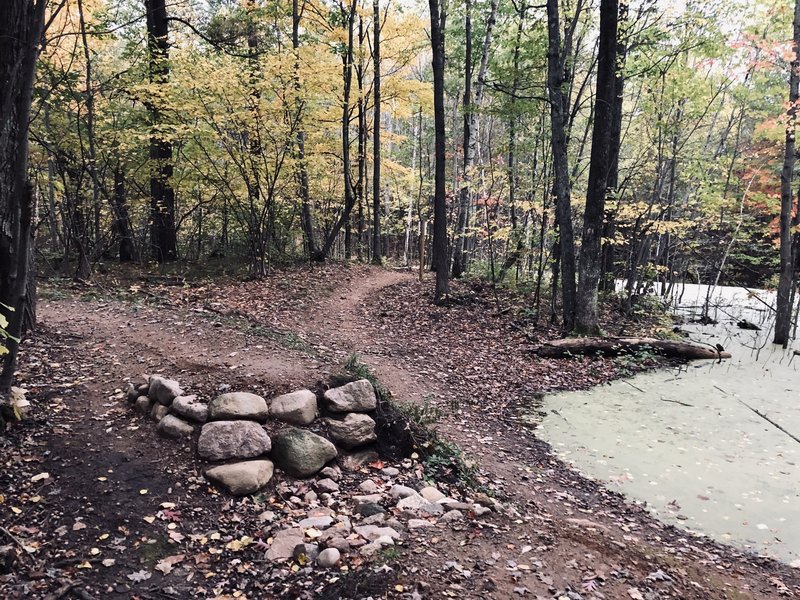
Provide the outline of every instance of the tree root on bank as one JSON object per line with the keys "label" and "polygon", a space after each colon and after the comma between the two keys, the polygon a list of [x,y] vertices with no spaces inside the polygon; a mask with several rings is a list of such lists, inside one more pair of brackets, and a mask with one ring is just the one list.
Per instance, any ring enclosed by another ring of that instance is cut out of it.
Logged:
{"label": "tree root on bank", "polygon": [[636,338],[632,337],[624,338],[589,338],[568,338],[550,341],[545,343],[536,349],[537,355],[547,358],[566,358],[576,355],[595,355],[616,356],[644,350],[649,350],[668,357],[679,358],[690,360],[697,359],[714,359],[731,358],[731,354],[718,347],[691,341],[677,340],[664,340],[652,338]]}

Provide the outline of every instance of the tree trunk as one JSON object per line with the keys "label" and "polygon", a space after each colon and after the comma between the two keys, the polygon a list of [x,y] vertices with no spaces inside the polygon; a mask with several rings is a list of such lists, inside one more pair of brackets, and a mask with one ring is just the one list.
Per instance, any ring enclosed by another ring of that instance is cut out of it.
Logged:
{"label": "tree trunk", "polygon": [[446,155],[444,87],[446,6],[442,0],[429,0],[431,28],[432,63],[433,75],[435,156],[434,211],[434,235],[432,264],[436,272],[434,303],[439,304],[444,302],[449,292],[448,269],[449,264],[447,232],[446,181]]}
{"label": "tree trunk", "polygon": [[[162,115],[159,107],[152,103],[147,106],[153,129],[150,140],[151,179],[150,177],[151,249],[153,258],[159,263],[177,260],[177,238],[175,222],[175,199],[170,180],[173,174],[172,151],[172,143],[159,135],[158,128],[162,120]],[[165,0],[145,0],[149,62],[149,74],[151,83],[166,84],[169,77],[169,63],[168,21]]]}
{"label": "tree trunk", "polygon": [[114,175],[114,193],[113,200],[115,208],[115,226],[117,234],[119,237],[119,258],[120,262],[131,262],[137,260],[136,251],[125,190],[125,180],[124,173],[119,165],[115,168]]}
{"label": "tree trunk", "polygon": [[[570,30],[567,31],[563,47],[561,41],[559,7],[559,0],[547,0],[548,54],[548,71],[547,84],[551,115],[551,145],[554,181],[553,186],[556,208],[556,219],[559,231],[559,255],[562,284],[562,318],[563,326],[566,331],[571,331],[574,326],[576,294],[575,275],[575,252],[571,205],[567,147],[568,100],[565,90],[568,86],[570,76],[569,65],[572,43]],[[576,13],[582,9],[580,0],[576,9]]]}
{"label": "tree trunk", "polygon": [[373,85],[374,107],[373,130],[373,213],[372,250],[372,263],[381,264],[382,255],[381,246],[381,228],[380,211],[381,189],[381,148],[380,144],[381,122],[381,72],[380,35],[381,29],[379,0],[373,0],[373,58],[374,70]]}
{"label": "tree trunk", "polygon": [[[308,174],[305,153],[305,133],[302,123],[302,113],[304,104],[301,93],[299,50],[299,30],[301,15],[301,11],[299,7],[299,0],[292,0],[292,44],[294,55],[294,84],[296,96],[295,101],[295,108],[298,125],[295,150],[298,187],[301,203],[301,221],[307,253],[311,260],[320,260],[320,252],[317,246],[314,230],[314,222],[310,198]],[[302,5],[305,7],[305,0]]]}
{"label": "tree trunk", "polygon": [[780,248],[780,270],[776,304],[776,317],[773,343],[786,347],[789,341],[791,326],[791,293],[795,277],[795,271],[793,261],[793,238],[791,228],[792,212],[794,196],[793,185],[793,172],[796,159],[795,144],[798,104],[800,97],[800,76],[797,71],[800,67],[800,0],[796,0],[794,10],[793,31],[794,53],[790,68],[789,87],[789,105],[786,128],[784,161],[781,176]]}
{"label": "tree trunk", "polygon": [[[498,5],[498,0],[491,0],[490,9],[487,19],[480,64],[474,88],[474,102],[470,99],[472,70],[471,51],[471,23],[468,11],[465,25],[468,29],[467,36],[467,56],[465,60],[464,128],[464,162],[463,183],[460,191],[457,229],[453,253],[452,274],[454,278],[460,277],[467,269],[467,232],[473,196],[470,186],[472,173],[478,152],[479,115],[485,84],[492,39]],[[469,12],[469,3],[466,8]]]}
{"label": "tree trunk", "polygon": [[[3,0],[0,6],[0,101],[0,223],[0,312],[8,321],[7,332],[18,339],[24,332],[25,327],[34,325],[26,315],[35,315],[35,286],[32,266],[34,201],[32,185],[27,181],[28,145],[28,131],[36,64],[43,31],[45,0]],[[18,341],[12,338],[2,341],[8,351],[3,358],[3,367],[0,376],[0,395],[8,392],[12,383],[18,349]]]}
{"label": "tree trunk", "polygon": [[343,162],[344,196],[345,203],[343,211],[328,235],[321,251],[321,259],[327,257],[343,225],[349,220],[352,209],[355,203],[355,195],[352,183],[350,152],[350,99],[352,83],[352,75],[354,40],[354,26],[357,0],[353,0],[347,10],[344,5],[340,5],[343,16],[346,20],[347,36],[348,41],[346,51],[342,56],[343,68],[343,92],[341,125],[342,131],[342,150]]}
{"label": "tree trunk", "polygon": [[597,79],[590,167],[580,255],[578,288],[577,292],[575,330],[582,335],[598,335],[600,331],[598,316],[598,291],[602,261],[601,242],[606,196],[608,192],[607,183],[612,154],[617,152],[609,143],[613,126],[613,107],[615,100],[615,82],[617,47],[618,0],[601,0]]}
{"label": "tree trunk", "polygon": [[665,340],[650,338],[570,338],[550,341],[537,348],[537,355],[549,358],[568,358],[575,355],[585,355],[592,356],[596,355],[615,356],[632,353],[637,351],[650,350],[664,356],[687,359],[713,359],[730,358],[731,354],[708,344],[686,341]]}

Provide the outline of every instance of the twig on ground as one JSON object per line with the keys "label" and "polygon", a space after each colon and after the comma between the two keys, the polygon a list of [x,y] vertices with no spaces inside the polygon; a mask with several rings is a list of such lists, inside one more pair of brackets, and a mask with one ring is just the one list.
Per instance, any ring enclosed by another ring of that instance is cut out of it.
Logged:
{"label": "twig on ground", "polygon": [[790,437],[797,442],[800,443],[800,438],[791,433],[784,428],[779,424],[770,418],[765,414],[750,406],[741,399],[737,400],[747,408],[766,421]]}

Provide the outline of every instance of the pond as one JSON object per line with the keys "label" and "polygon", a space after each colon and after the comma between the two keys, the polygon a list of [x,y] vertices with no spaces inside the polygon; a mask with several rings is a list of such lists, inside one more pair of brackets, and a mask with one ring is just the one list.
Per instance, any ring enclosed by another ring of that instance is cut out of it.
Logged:
{"label": "pond", "polygon": [[[718,322],[708,325],[690,323],[681,327],[694,340],[723,345],[734,357],[723,361],[695,361],[676,369],[647,373],[582,392],[557,393],[544,399],[545,417],[539,422],[538,435],[551,444],[555,452],[578,470],[639,501],[661,520],[800,567],[800,356],[771,344],[774,293],[721,287],[713,290],[708,315]],[[688,284],[674,301],[676,310],[690,321],[700,316],[708,287]],[[742,318],[761,327],[761,331],[740,329],[737,324]]]}

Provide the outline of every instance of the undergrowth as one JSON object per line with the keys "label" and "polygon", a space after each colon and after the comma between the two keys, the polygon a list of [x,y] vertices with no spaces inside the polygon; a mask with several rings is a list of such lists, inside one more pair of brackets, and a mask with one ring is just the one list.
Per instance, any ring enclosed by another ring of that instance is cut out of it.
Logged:
{"label": "undergrowth", "polygon": [[426,399],[422,404],[394,402],[390,392],[377,378],[367,365],[361,362],[357,355],[351,355],[345,363],[343,375],[338,378],[337,384],[366,378],[374,387],[378,401],[376,412],[376,431],[378,435],[378,449],[383,457],[402,458],[417,455],[426,467],[426,473],[431,479],[455,484],[471,489],[481,489],[475,465],[469,461],[458,445],[445,439],[439,434],[436,425],[442,416],[441,409]]}

